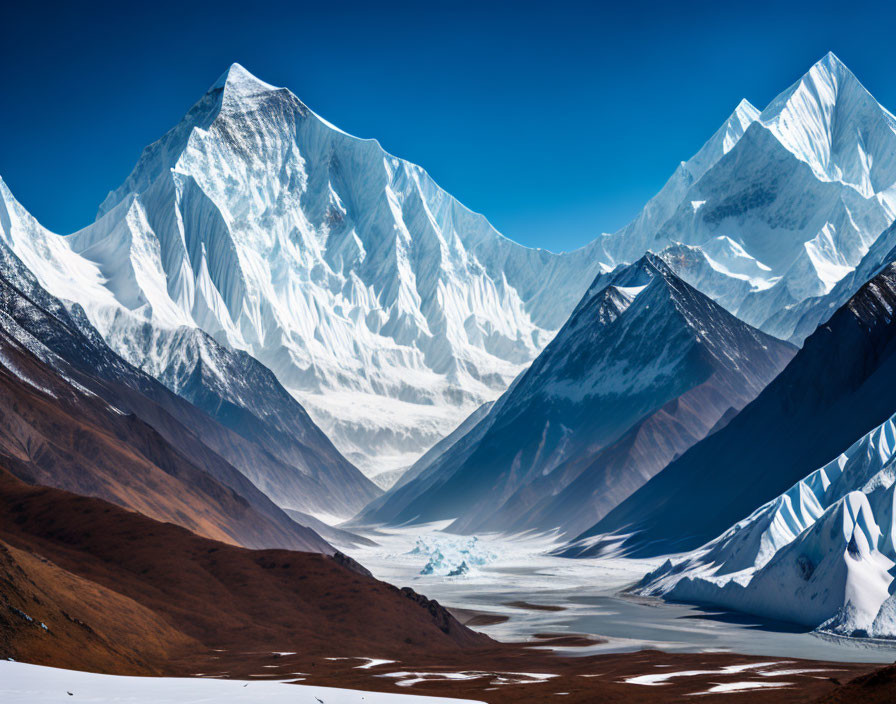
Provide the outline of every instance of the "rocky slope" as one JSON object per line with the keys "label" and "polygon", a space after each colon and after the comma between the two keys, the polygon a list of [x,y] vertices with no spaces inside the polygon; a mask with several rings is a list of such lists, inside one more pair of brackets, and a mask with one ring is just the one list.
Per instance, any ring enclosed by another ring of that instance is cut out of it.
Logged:
{"label": "rocky slope", "polygon": [[638,554],[660,554],[695,548],[719,534],[829,460],[886,419],[896,410],[890,395],[882,391],[891,387],[896,377],[896,329],[892,313],[896,300],[896,264],[890,263],[812,335],[784,371],[725,427],[693,447],[601,520],[566,551],[568,555],[589,555],[608,547],[607,533],[626,533],[623,548]]}
{"label": "rocky slope", "polygon": [[29,481],[58,486],[107,499],[162,520],[169,520],[208,536],[256,547],[288,547],[331,552],[332,548],[314,532],[295,523],[213,448],[240,447],[245,457],[263,458],[263,454],[152,378],[127,364],[110,350],[95,331],[44,291],[10,251],[0,244],[0,364],[0,382],[4,387],[0,449],[9,469]]}
{"label": "rocky slope", "polygon": [[251,551],[205,538],[168,523],[161,523],[109,503],[51,488],[27,486],[0,468],[0,605],[0,644],[4,657],[110,672],[151,673],[172,669],[180,658],[188,662],[200,655],[211,661],[212,649],[264,652],[270,661],[271,650],[293,651],[307,659],[358,652],[393,658],[413,649],[434,654],[493,646],[492,639],[464,628],[439,605],[409,590],[400,590],[347,567],[331,556],[282,550]]}

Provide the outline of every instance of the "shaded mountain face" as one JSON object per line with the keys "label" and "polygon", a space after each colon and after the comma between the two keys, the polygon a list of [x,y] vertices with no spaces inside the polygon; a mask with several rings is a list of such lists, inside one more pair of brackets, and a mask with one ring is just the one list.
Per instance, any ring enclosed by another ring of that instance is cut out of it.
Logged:
{"label": "shaded mountain face", "polygon": [[98,334],[40,287],[12,253],[0,245],[0,370],[0,384],[4,386],[0,450],[10,471],[27,481],[61,487],[80,493],[98,496],[161,520],[172,521],[206,536],[252,547],[281,547],[332,552],[332,548],[311,530],[296,524],[232,465],[211,448],[215,445],[241,446],[240,438],[145,374],[127,364],[108,349]]}
{"label": "shaded mountain face", "polygon": [[[760,112],[744,101],[694,158],[683,164],[633,222],[616,233],[599,238],[605,264],[633,261],[649,248],[661,255],[679,276],[743,320],[779,338],[801,340],[814,330],[814,324],[797,332],[801,302],[830,293],[833,287],[856,267],[878,237],[896,219],[896,118],[876,102],[849,70],[830,53]],[[842,304],[862,284],[861,280],[838,305]]]}
{"label": "shaded mountain face", "polygon": [[[272,370],[284,387],[297,396],[340,450],[371,473],[408,466],[480,404],[497,397],[558,330],[601,265],[587,250],[560,255],[515,245],[439,188],[421,168],[387,154],[375,141],[352,138],[315,115],[289,91],[265,84],[234,64],[168,135],[146,148],[129,179],[102,204],[96,223],[65,239],[33,230],[18,239],[15,250],[54,295],[81,303],[91,321],[122,356],[135,362],[143,356],[142,340],[132,338],[125,317],[166,329],[185,326],[202,330],[227,347],[248,352]],[[166,368],[168,360],[151,359],[145,368]]]}
{"label": "shaded mountain face", "polygon": [[373,520],[399,521],[454,518],[453,531],[548,529],[575,531],[586,528],[669,462],[673,457],[704,436],[729,409],[743,407],[783,367],[793,354],[793,348],[744,324],[679,279],[660,259],[650,254],[632,265],[598,278],[558,335],[481,421],[418,476],[374,504],[364,517]]}
{"label": "shaded mountain face", "polygon": [[283,550],[248,550],[204,538],[169,523],[161,523],[101,500],[46,487],[27,486],[0,468],[0,584],[7,607],[0,611],[0,645],[4,656],[40,663],[118,673],[152,674],[176,668],[177,664],[234,650],[240,653],[287,651],[311,662],[315,659],[360,652],[372,657],[396,658],[411,653],[433,655],[496,645],[490,638],[465,628],[437,603],[407,589],[401,590],[347,567],[339,557]]}
{"label": "shaded mountain face", "polygon": [[892,313],[896,300],[896,264],[889,264],[810,337],[785,370],[725,427],[693,447],[581,536],[564,553],[570,556],[597,554],[612,541],[606,535],[616,532],[634,535],[622,541],[622,548],[635,555],[653,555],[693,549],[717,535],[831,459],[892,414],[896,408],[888,390],[896,380],[896,327]]}
{"label": "shaded mountain face", "polygon": [[185,327],[170,330],[144,324],[116,326],[115,339],[128,338],[128,344],[121,346],[134,356],[132,362],[240,437],[240,443],[223,445],[218,451],[235,465],[262,491],[283,508],[340,517],[352,516],[382,492],[338,451],[298,402],[281,385],[274,374],[247,353],[223,347],[200,329]]}

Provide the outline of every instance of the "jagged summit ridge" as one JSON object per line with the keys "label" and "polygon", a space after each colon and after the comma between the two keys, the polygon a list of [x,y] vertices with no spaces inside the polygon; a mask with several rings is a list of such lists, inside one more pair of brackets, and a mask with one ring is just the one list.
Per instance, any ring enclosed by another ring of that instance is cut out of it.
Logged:
{"label": "jagged summit ridge", "polygon": [[869,198],[875,193],[892,187],[892,173],[896,165],[892,154],[878,148],[896,143],[896,118],[877,102],[854,75],[833,53],[829,52],[789,89],[776,98],[760,115],[759,121],[773,132],[786,147],[809,165],[819,178],[847,183]]}

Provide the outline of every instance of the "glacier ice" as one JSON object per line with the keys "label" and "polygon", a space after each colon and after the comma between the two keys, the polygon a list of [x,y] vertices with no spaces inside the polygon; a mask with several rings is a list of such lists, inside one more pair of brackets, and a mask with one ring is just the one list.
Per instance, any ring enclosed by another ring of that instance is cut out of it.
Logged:
{"label": "glacier ice", "polygon": [[420,571],[420,575],[434,575],[452,577],[464,576],[497,559],[496,554],[489,549],[475,536],[467,538],[456,538],[431,535],[417,538],[414,548],[407,554],[423,556],[428,560]]}
{"label": "glacier ice", "polygon": [[851,447],[709,543],[681,557],[670,560],[644,578],[636,591],[675,600],[708,603],[782,620],[795,621],[820,630],[845,635],[896,639],[896,600],[893,596],[896,554],[896,415],[857,440]]}

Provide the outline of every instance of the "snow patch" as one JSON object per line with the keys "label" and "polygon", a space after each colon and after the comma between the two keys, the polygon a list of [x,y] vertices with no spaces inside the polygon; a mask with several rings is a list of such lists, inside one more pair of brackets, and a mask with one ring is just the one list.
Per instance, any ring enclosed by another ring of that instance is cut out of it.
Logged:
{"label": "snow patch", "polygon": [[294,704],[298,701],[321,702],[328,704],[470,704],[475,701],[424,696],[374,692],[267,681],[224,680],[220,679],[116,676],[74,671],[0,660],[0,700],[7,704],[56,704],[69,701],[91,701],[109,704],[200,704],[211,702],[241,704]]}

